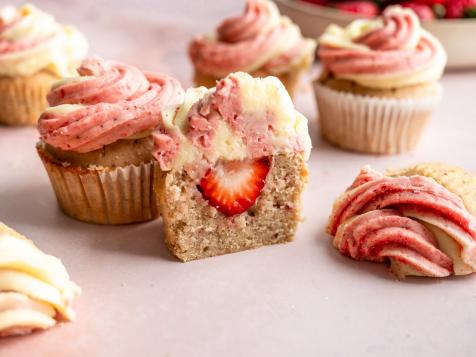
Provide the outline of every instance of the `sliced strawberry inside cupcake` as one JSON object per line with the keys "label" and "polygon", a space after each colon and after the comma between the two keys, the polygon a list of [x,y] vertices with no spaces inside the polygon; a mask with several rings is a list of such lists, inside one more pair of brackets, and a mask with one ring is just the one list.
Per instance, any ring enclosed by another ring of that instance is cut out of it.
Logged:
{"label": "sliced strawberry inside cupcake", "polygon": [[230,216],[242,213],[254,205],[264,187],[270,167],[270,159],[266,157],[254,160],[231,161],[217,164],[215,168],[209,169],[199,183],[198,188],[209,204],[216,208],[225,215]]}

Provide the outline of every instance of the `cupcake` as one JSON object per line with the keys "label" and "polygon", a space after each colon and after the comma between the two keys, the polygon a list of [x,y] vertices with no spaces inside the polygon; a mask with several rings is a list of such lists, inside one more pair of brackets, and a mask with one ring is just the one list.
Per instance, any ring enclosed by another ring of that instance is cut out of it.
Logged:
{"label": "cupcake", "polygon": [[389,170],[385,175],[373,170],[369,167],[364,167],[351,186],[336,200],[327,229],[328,233],[333,236],[333,244],[342,254],[357,260],[364,260],[373,262],[388,263],[392,272],[399,278],[410,276],[445,277],[451,275],[467,275],[476,271],[476,177],[462,169],[442,164],[421,164],[414,167],[396,171]]}
{"label": "cupcake", "polygon": [[30,4],[17,8],[12,6],[0,7],[0,124],[17,125],[35,125],[41,112],[47,107],[46,96],[52,84],[65,76],[71,76],[86,54],[87,50],[87,43],[85,39],[75,28],[58,24],[51,15],[45,13]]}
{"label": "cupcake", "polygon": [[183,261],[187,261],[245,250],[272,244],[289,242],[293,240],[300,219],[300,206],[301,194],[308,177],[307,162],[311,147],[306,118],[296,111],[289,95],[280,81],[276,77],[254,78],[246,73],[234,73],[217,82],[217,87],[209,90],[203,87],[187,90],[183,104],[164,110],[162,127],[154,133],[154,155],[159,165],[156,166],[155,187],[165,231],[165,241],[171,253]]}
{"label": "cupcake", "polygon": [[308,70],[312,63],[314,58],[315,41],[311,39],[304,39],[297,25],[293,24],[289,18],[280,15],[279,11],[273,2],[266,0],[248,0],[244,14],[224,20],[218,27],[214,34],[196,37],[190,45],[189,54],[195,68],[195,82],[197,86],[215,87],[217,80],[232,72],[241,71],[250,73],[254,77],[276,76],[282,81],[289,93],[293,95],[297,83],[301,75]]}
{"label": "cupcake", "polygon": [[54,84],[47,98],[50,105],[39,118],[38,128],[41,138],[36,148],[48,173],[60,207],[67,215],[82,221],[101,224],[123,224],[150,220],[157,217],[158,213],[152,187],[152,175],[153,171],[152,150],[153,145],[151,133],[161,120],[160,112],[169,105],[180,103],[183,98],[183,91],[178,81],[168,76],[143,72],[135,67],[95,58],[85,59],[78,71],[79,76],[67,78]]}
{"label": "cupcake", "polygon": [[382,18],[371,20],[356,20],[345,28],[332,25],[328,28],[319,40],[318,56],[324,70],[314,86],[318,107],[322,136],[331,143],[343,148],[363,152],[385,154],[406,152],[414,149],[417,145],[435,106],[439,103],[442,93],[442,88],[438,81],[442,74],[446,63],[446,54],[439,41],[421,27],[418,17],[411,9],[394,6],[385,8]]}
{"label": "cupcake", "polygon": [[81,289],[71,281],[65,268],[59,259],[43,253],[29,240],[12,229],[0,222],[0,337],[28,334],[36,330],[42,330],[52,327],[58,323],[73,320],[75,316],[72,306],[73,300],[81,294]]}

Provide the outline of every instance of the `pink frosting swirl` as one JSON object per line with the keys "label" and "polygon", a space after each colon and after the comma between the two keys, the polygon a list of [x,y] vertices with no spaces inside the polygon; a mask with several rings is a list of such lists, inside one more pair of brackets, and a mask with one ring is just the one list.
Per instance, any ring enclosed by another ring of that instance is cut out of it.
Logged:
{"label": "pink frosting swirl", "polygon": [[401,72],[411,72],[431,64],[439,56],[445,56],[442,48],[438,41],[422,29],[417,16],[409,10],[401,11],[400,7],[389,7],[383,13],[383,26],[356,38],[352,42],[356,45],[362,45],[366,48],[340,46],[323,42],[318,51],[318,55],[325,69],[336,76],[368,74],[373,75]]}
{"label": "pink frosting swirl", "polygon": [[281,17],[275,4],[267,0],[248,0],[244,14],[224,20],[217,29],[215,38],[200,36],[194,39],[191,44],[189,50],[190,57],[197,69],[204,73],[218,77],[222,77],[231,72],[242,71],[253,72],[262,67],[270,71],[281,69],[292,64],[303,57],[309,49],[298,28],[287,19]]}
{"label": "pink frosting swirl", "polygon": [[28,21],[19,12],[14,18],[9,21],[5,21],[0,16],[0,55],[23,51],[27,50],[46,42],[52,38],[54,34],[47,36],[31,38],[27,38],[15,40],[10,40],[2,38],[2,34],[14,27],[21,27],[23,22]]}
{"label": "pink frosting swirl", "polygon": [[47,99],[51,106],[56,106],[64,104],[79,104],[83,106],[66,112],[46,110],[40,117],[38,128],[43,141],[61,150],[72,151],[83,153],[92,151],[119,140],[157,127],[161,119],[161,112],[164,107],[180,103],[183,97],[183,90],[178,81],[169,76],[142,72],[135,67],[95,58],[91,58],[84,61],[78,71],[84,80],[70,82],[54,88],[48,95]]}
{"label": "pink frosting swirl", "polygon": [[388,177],[365,167],[352,185],[336,202],[327,229],[330,234],[334,236],[334,244],[341,253],[357,260],[365,260],[383,262],[390,259],[408,266],[422,275],[440,277],[453,274],[453,264],[451,259],[440,249],[434,235],[419,221],[428,222],[446,231],[461,249],[461,259],[476,272],[476,218],[469,213],[460,198],[433,180],[423,176],[401,177]]}

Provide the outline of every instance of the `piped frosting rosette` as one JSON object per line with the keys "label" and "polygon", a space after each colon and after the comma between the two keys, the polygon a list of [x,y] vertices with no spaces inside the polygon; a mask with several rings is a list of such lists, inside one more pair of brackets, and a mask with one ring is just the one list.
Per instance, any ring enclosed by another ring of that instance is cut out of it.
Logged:
{"label": "piped frosting rosette", "polygon": [[113,142],[139,134],[147,133],[158,125],[161,119],[161,111],[167,106],[179,103],[183,95],[183,91],[178,81],[166,75],[143,73],[135,67],[95,58],[91,58],[84,61],[78,71],[80,77],[69,78],[57,83],[47,97],[51,107],[44,112],[40,118],[38,128],[43,141],[61,150],[83,153],[98,149]]}
{"label": "piped frosting rosette", "polygon": [[337,78],[351,80],[365,87],[383,89],[388,89],[414,85],[438,80],[441,76],[446,63],[446,54],[440,42],[432,35],[423,29],[416,14],[412,10],[396,6],[392,6],[385,9],[381,18],[374,20],[356,20],[345,28],[331,25],[322,36],[319,41],[318,55],[325,70]]}
{"label": "piped frosting rosette", "polygon": [[0,336],[23,335],[39,329],[45,329],[53,326],[59,322],[73,320],[75,316],[72,306],[73,301],[81,292],[80,288],[71,281],[63,265],[59,259],[41,252],[32,242],[0,222]]}
{"label": "piped frosting rosette", "polygon": [[190,56],[197,70],[205,74],[220,78],[232,72],[241,71],[251,73],[261,69],[266,71],[270,74],[278,74],[286,71],[302,62],[304,58],[314,51],[315,41],[303,38],[299,29],[289,18],[280,15],[279,11],[273,2],[266,0],[248,0],[244,14],[224,20],[218,27],[215,33],[207,36],[198,36],[192,42],[189,50]]}
{"label": "piped frosting rosette", "polygon": [[31,5],[25,5],[18,8],[11,6],[6,6],[0,9],[0,76],[28,76],[45,69],[61,77],[71,75],[78,63],[85,57],[87,50],[87,43],[85,39],[75,28],[58,24],[52,16],[43,12]]}
{"label": "piped frosting rosette", "polygon": [[[460,195],[463,191],[465,199],[474,200],[476,189],[476,179],[462,170],[434,164],[424,164],[411,169],[402,171],[394,176],[387,176],[375,171],[368,167],[364,167],[352,185],[335,203],[327,228],[328,233],[334,236],[333,244],[343,254],[357,260],[364,260],[376,262],[389,262],[392,270],[398,277],[413,276],[444,277],[452,274],[465,275],[476,271],[476,218],[468,207],[474,207],[474,202],[468,206]],[[457,194],[447,189],[455,187],[455,181],[460,188]]]}

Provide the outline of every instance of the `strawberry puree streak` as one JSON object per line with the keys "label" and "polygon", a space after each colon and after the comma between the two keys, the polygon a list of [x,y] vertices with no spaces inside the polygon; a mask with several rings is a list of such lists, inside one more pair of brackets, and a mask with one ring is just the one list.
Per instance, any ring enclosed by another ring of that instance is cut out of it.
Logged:
{"label": "strawberry puree streak", "polygon": [[143,73],[134,67],[97,59],[86,59],[77,72],[82,76],[91,76],[91,79],[65,84],[51,91],[48,95],[48,102],[53,106],[64,104],[81,104],[85,107],[63,114],[56,114],[52,112],[44,112],[40,118],[38,128],[43,141],[61,150],[69,150],[82,153],[92,151],[119,140],[156,127],[161,119],[161,110],[168,105],[176,105],[182,100],[183,91],[177,80],[165,75]]}

